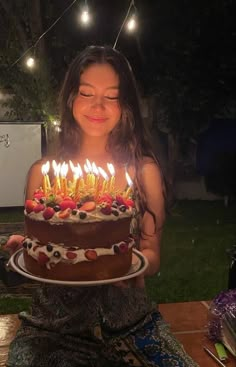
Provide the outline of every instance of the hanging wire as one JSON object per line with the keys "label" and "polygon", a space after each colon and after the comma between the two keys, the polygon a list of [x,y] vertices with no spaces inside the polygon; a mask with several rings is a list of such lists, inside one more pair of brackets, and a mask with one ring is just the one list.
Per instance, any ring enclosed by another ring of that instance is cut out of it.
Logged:
{"label": "hanging wire", "polygon": [[[73,0],[72,2],[62,13],[53,23],[44,33],[42,33],[35,43],[26,50],[10,67],[10,68],[17,64],[31,49],[33,49],[35,54],[35,50],[37,45],[42,38],[52,29],[65,14],[78,0]],[[134,7],[134,8],[136,12],[136,7],[134,1],[135,0],[131,0],[125,17],[120,28],[114,43],[113,48],[114,49],[115,49],[121,33],[125,24],[130,13],[131,8]],[[85,0],[85,5],[87,5],[87,0]]]}
{"label": "hanging wire", "polygon": [[118,33],[115,41],[113,47],[113,49],[115,49],[120,36],[122,30],[124,26],[129,15],[130,11],[132,7],[132,6],[136,9],[134,2],[134,0],[131,0],[129,7],[123,22],[120,29]]}
{"label": "hanging wire", "polygon": [[27,53],[33,48],[35,49],[36,46],[41,39],[53,28],[64,15],[78,0],[73,0],[72,2],[62,13],[53,23],[44,33],[40,35],[40,36],[35,43],[24,52],[10,67],[12,67],[20,61],[26,54]]}

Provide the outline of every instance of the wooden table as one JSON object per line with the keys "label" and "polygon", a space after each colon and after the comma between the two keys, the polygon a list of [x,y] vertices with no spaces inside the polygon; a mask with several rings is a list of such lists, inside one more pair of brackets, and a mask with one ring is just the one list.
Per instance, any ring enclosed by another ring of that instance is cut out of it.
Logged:
{"label": "wooden table", "polygon": [[[172,331],[175,336],[183,345],[186,352],[198,363],[200,367],[215,367],[220,366],[204,351],[203,346],[208,347],[215,355],[216,353],[215,348],[212,342],[207,338],[206,334],[207,328],[208,310],[210,302],[208,301],[200,301],[198,302],[172,303],[159,305],[159,309],[165,319],[170,325]],[[236,359],[229,353],[227,353],[229,357],[228,361],[225,364],[229,367],[236,367]]]}

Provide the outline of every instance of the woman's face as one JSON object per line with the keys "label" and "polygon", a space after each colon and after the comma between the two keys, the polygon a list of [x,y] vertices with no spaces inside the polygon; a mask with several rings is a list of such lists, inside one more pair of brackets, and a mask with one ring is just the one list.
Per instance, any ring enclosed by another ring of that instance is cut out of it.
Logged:
{"label": "woman's face", "polygon": [[102,137],[107,136],[119,122],[121,115],[121,110],[119,102],[119,77],[110,64],[104,63],[106,64],[94,64],[85,69],[80,78],[80,84],[78,93],[73,103],[73,114],[74,118],[80,127],[84,135]]}

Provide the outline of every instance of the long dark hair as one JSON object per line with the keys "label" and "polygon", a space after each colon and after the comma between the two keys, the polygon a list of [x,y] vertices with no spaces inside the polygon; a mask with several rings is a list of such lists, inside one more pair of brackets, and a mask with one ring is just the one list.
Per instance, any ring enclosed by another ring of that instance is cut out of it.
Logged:
{"label": "long dark hair", "polygon": [[60,97],[61,130],[60,137],[60,156],[64,159],[73,158],[79,151],[81,138],[80,129],[73,116],[72,108],[74,100],[78,93],[81,75],[87,67],[93,64],[102,64],[106,63],[111,65],[119,77],[119,101],[121,109],[121,118],[118,124],[109,135],[107,145],[107,149],[111,154],[115,162],[134,166],[136,171],[135,178],[135,186],[140,199],[140,208],[143,213],[147,209],[145,197],[143,193],[140,177],[140,167],[143,157],[150,157],[154,163],[155,159],[150,143],[150,139],[142,119],[136,82],[130,65],[125,56],[118,51],[109,46],[89,46],[76,57],[69,67],[61,90]]}

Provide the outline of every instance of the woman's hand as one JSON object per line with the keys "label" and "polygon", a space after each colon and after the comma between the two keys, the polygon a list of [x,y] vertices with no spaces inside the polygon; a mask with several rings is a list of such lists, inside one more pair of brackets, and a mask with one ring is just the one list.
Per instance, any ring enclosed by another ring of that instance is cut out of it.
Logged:
{"label": "woman's hand", "polygon": [[24,236],[20,235],[14,235],[10,236],[7,242],[3,247],[3,249],[9,252],[11,256],[13,254],[22,247],[23,239],[24,241]]}

